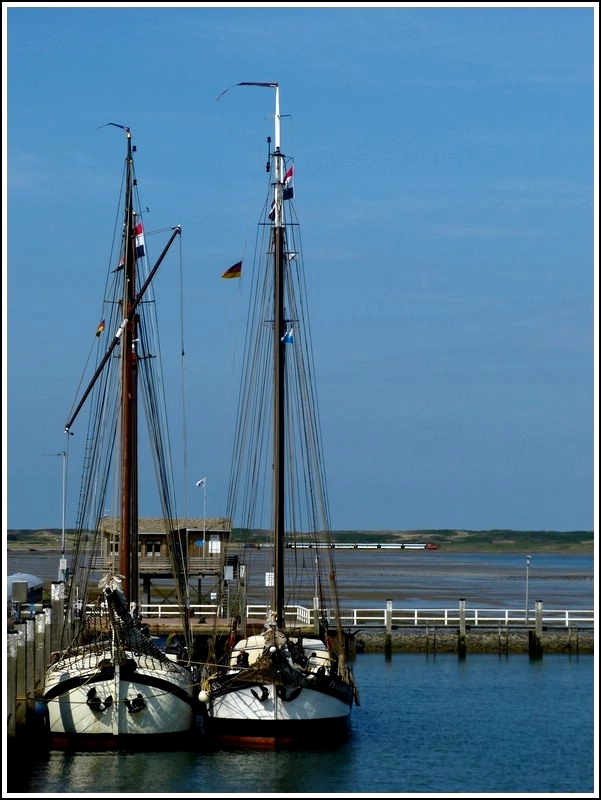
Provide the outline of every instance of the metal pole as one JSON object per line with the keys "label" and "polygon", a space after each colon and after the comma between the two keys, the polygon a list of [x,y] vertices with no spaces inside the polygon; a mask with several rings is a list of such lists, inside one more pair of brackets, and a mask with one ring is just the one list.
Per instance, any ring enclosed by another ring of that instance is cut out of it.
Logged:
{"label": "metal pole", "polygon": [[68,578],[68,573],[66,555],[66,530],[65,526],[66,512],[66,462],[67,452],[63,450],[57,453],[44,453],[45,456],[55,456],[62,457],[62,526],[61,549],[61,557],[59,561],[58,577],[58,581],[62,581],[66,582]]}
{"label": "metal pole", "polygon": [[197,487],[202,487],[203,491],[203,543],[206,539],[206,476],[195,483]]}
{"label": "metal pole", "polygon": [[529,592],[529,569],[531,556],[527,554],[526,559],[526,585],[525,608],[525,618],[526,626],[528,623],[528,614]]}
{"label": "metal pole", "polygon": [[68,573],[66,557],[66,530],[65,526],[66,512],[66,458],[67,454],[66,451],[62,451],[62,507],[62,538],[61,557],[59,569],[59,580],[67,581],[68,577]]}

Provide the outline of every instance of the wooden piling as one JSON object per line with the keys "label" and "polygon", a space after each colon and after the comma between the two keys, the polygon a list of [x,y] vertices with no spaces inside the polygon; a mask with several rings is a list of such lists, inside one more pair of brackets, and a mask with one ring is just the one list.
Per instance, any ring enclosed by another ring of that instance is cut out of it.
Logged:
{"label": "wooden piling", "polygon": [[385,637],[385,656],[390,659],[392,652],[392,599],[386,599],[385,626],[386,630]]}
{"label": "wooden piling", "polygon": [[34,720],[35,704],[35,619],[30,617],[26,622],[26,695],[25,699],[27,728],[29,729]]}
{"label": "wooden piling", "polygon": [[498,649],[499,655],[503,654],[508,655],[509,653],[509,631],[507,626],[502,626],[499,622],[498,631]]}
{"label": "wooden piling", "polygon": [[532,660],[542,658],[543,653],[542,636],[542,626],[543,602],[538,599],[535,603],[535,626],[534,630],[530,629],[528,633],[529,635],[529,640],[528,644],[529,656]]}
{"label": "wooden piling", "polygon": [[26,625],[24,621],[20,621],[15,624],[15,629],[17,636],[16,683],[15,710],[15,729],[17,737],[26,733],[27,710],[26,706],[27,688],[27,680],[26,676],[27,668],[26,645]]}
{"label": "wooden piling", "polygon": [[35,631],[34,635],[35,639],[34,668],[34,694],[36,697],[42,694],[44,685],[45,669],[47,663],[46,646],[46,617],[43,611],[35,615]]}
{"label": "wooden piling", "polygon": [[64,582],[51,582],[51,589],[51,649],[53,651],[60,651],[62,645],[61,640],[65,610],[64,606],[65,596],[65,586]]}
{"label": "wooden piling", "polygon": [[465,599],[460,597],[459,604],[459,621],[458,644],[458,657],[463,660],[466,656],[467,651],[466,632],[465,605]]}
{"label": "wooden piling", "polygon": [[7,672],[6,689],[6,710],[7,738],[10,740],[16,738],[16,713],[15,715],[17,687],[16,685],[17,667],[17,656],[18,634],[17,630],[10,630],[7,635],[7,642],[6,665]]}

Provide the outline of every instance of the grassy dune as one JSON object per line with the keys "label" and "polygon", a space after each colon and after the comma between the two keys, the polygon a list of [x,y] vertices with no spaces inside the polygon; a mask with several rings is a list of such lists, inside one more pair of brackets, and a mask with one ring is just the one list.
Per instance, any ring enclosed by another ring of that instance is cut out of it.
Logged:
{"label": "grassy dune", "polygon": [[[481,531],[438,529],[434,530],[354,530],[334,531],[332,535],[334,541],[348,543],[359,542],[392,543],[402,542],[431,543],[446,551],[478,551],[482,550],[516,552],[592,552],[594,548],[594,533],[590,531],[521,531],[497,529]],[[60,549],[62,534],[61,529],[29,530],[12,529],[7,531],[6,542],[8,549]],[[268,532],[260,532],[253,539],[258,543],[268,542]],[[234,528],[232,536],[233,542],[242,541],[242,533]],[[69,549],[73,538],[71,532],[66,531],[67,548]]]}
{"label": "grassy dune", "polygon": [[497,529],[481,531],[473,531],[449,529],[443,530],[390,531],[369,531],[339,532],[335,534],[336,540],[347,542],[359,539],[381,542],[420,542],[436,544],[441,549],[452,551],[479,551],[484,549],[489,551],[534,552],[549,551],[592,552],[594,547],[594,535],[592,531],[572,531],[568,532],[548,531],[521,531]]}

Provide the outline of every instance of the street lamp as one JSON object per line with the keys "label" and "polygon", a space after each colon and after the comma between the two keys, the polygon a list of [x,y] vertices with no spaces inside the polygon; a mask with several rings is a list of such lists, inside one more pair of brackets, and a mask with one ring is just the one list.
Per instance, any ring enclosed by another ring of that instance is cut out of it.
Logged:
{"label": "street lamp", "polygon": [[525,609],[525,616],[526,626],[528,623],[528,613],[529,591],[529,569],[531,556],[527,554],[526,559],[526,586]]}
{"label": "street lamp", "polygon": [[55,456],[62,457],[62,526],[61,549],[61,557],[59,562],[58,577],[58,581],[66,582],[68,579],[68,572],[66,554],[66,531],[65,526],[66,504],[66,462],[67,454],[65,450],[57,453],[44,453],[45,456]]}
{"label": "street lamp", "polygon": [[206,477],[205,477],[196,482],[196,486],[203,489],[203,540],[206,539]]}

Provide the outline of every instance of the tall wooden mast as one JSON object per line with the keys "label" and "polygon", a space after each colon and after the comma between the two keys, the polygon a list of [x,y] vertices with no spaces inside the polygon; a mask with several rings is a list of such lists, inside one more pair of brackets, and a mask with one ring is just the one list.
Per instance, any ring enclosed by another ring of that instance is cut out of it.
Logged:
{"label": "tall wooden mast", "polygon": [[274,266],[274,322],[273,337],[274,365],[274,415],[273,460],[274,468],[273,505],[274,553],[274,591],[273,606],[278,627],[283,627],[285,622],[284,598],[285,508],[285,433],[284,429],[285,411],[285,346],[283,339],[285,334],[284,305],[284,262],[285,234],[283,212],[284,157],[281,151],[280,141],[281,131],[280,120],[279,87],[275,83],[275,120],[274,159],[275,165],[273,246]]}
{"label": "tall wooden mast", "polygon": [[137,454],[137,365],[136,342],[137,315],[132,314],[136,295],[136,243],[135,239],[136,217],[133,205],[133,165],[131,132],[127,130],[127,169],[126,176],[124,256],[123,318],[129,320],[123,331],[121,339],[122,374],[121,389],[121,515],[119,549],[119,569],[125,580],[123,588],[126,596],[131,603],[138,603],[138,580],[137,576],[138,544]]}

